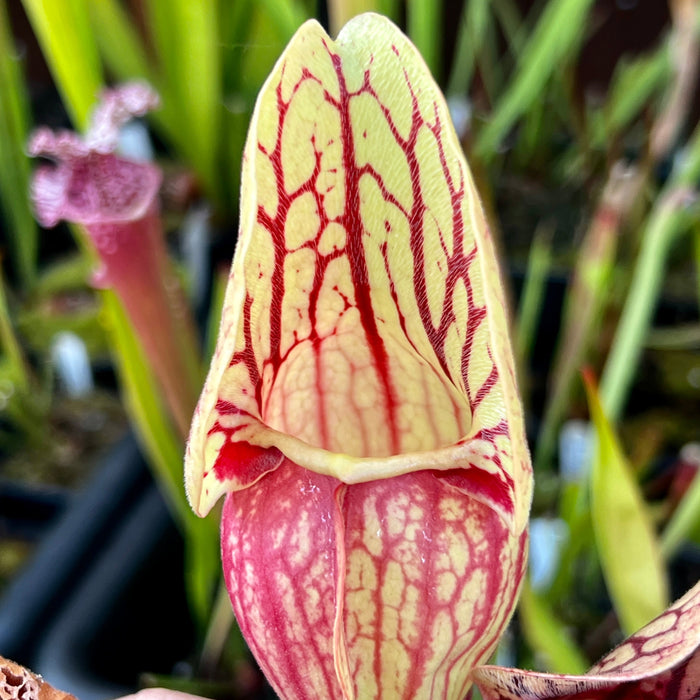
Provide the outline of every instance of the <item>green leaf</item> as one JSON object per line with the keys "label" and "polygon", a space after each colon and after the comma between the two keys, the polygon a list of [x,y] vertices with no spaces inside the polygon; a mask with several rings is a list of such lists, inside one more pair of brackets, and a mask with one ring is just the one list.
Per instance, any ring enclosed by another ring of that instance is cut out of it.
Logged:
{"label": "green leaf", "polygon": [[11,318],[6,295],[6,287],[4,278],[0,267],[0,347],[2,355],[14,378],[13,383],[17,384],[19,389],[25,391],[29,389],[30,383],[29,369],[21,346],[15,333]]}
{"label": "green leaf", "polygon": [[5,3],[0,1],[0,106],[0,197],[0,203],[6,219],[5,231],[11,247],[13,260],[21,285],[30,290],[36,280],[36,264],[38,245],[38,231],[29,203],[29,163],[25,151],[29,127],[29,108],[18,54],[14,45]]}
{"label": "green leaf", "polygon": [[145,79],[156,87],[157,79],[142,41],[134,25],[121,4],[115,0],[97,0],[90,3],[89,10],[92,24],[100,51],[107,67],[120,81],[140,77]]}
{"label": "green leaf", "polygon": [[213,516],[202,520],[190,512],[185,533],[185,581],[189,604],[202,631],[210,619],[212,609],[212,598],[221,577],[219,533],[218,521]]}
{"label": "green leaf", "polygon": [[681,233],[689,231],[698,219],[698,203],[693,194],[696,183],[700,175],[700,126],[696,128],[686,147],[680,151],[670,178],[658,196],[643,228],[640,249],[635,265],[631,283],[601,381],[601,395],[606,412],[611,420],[616,420],[622,410],[639,361],[643,345],[663,282],[665,267],[672,245]]}
{"label": "green leaf", "polygon": [[119,300],[110,289],[102,292],[103,307],[112,336],[114,350],[127,406],[146,455],[173,515],[186,539],[186,556],[188,563],[187,586],[190,602],[199,624],[205,624],[211,605],[211,596],[219,576],[218,529],[213,519],[199,519],[190,509],[186,500],[183,482],[183,462],[184,446],[177,437],[159,396],[159,390],[144,353]]}
{"label": "green leaf", "polygon": [[667,559],[673,556],[686,538],[697,532],[700,525],[700,471],[698,471],[686,491],[665,528],[662,534],[661,546],[663,552]]}
{"label": "green leaf", "polygon": [[76,252],[45,265],[42,269],[34,290],[34,298],[40,300],[48,298],[54,295],[69,291],[82,290],[86,289],[93,269],[89,259],[86,255]]}
{"label": "green leaf", "polygon": [[396,22],[398,0],[330,0],[327,2],[330,22],[330,33],[333,37],[337,35],[341,29],[350,19],[356,15],[368,12],[375,12],[386,16]]}
{"label": "green leaf", "polygon": [[412,0],[407,5],[407,34],[420,52],[433,76],[438,80],[440,72],[440,60],[442,29],[442,3],[431,0]]}
{"label": "green leaf", "polygon": [[272,26],[277,34],[285,44],[305,20],[309,18],[310,8],[298,0],[260,0],[260,3],[255,3],[266,17],[267,23]]}
{"label": "green leaf", "polygon": [[556,616],[545,598],[535,593],[527,581],[523,587],[519,603],[519,617],[523,633],[530,647],[545,660],[548,671],[555,673],[580,674],[585,673],[589,665],[587,660],[572,638],[568,630]]}
{"label": "green leaf", "polygon": [[541,94],[549,78],[561,65],[564,59],[578,46],[592,0],[549,0],[521,55],[516,72],[501,96],[488,122],[479,135],[475,147],[475,152],[481,159],[489,159],[494,155],[507,132]]}
{"label": "green leaf", "polygon": [[471,80],[476,70],[478,58],[483,44],[488,35],[488,29],[492,20],[489,0],[473,0],[464,6],[458,32],[454,59],[446,93],[450,95],[465,95],[468,91]]}
{"label": "green leaf", "polygon": [[597,441],[591,476],[591,512],[594,531],[604,577],[623,630],[629,635],[646,624],[665,609],[668,603],[667,581],[659,544],[636,480],[624,456],[601,403],[593,377],[586,371],[584,378],[591,417],[596,430]]}
{"label": "green leaf", "polygon": [[242,83],[243,60],[246,53],[251,50],[248,41],[253,23],[255,11],[251,0],[241,0],[231,3],[226,2],[220,3],[220,15],[219,20],[222,45],[222,76],[224,97],[228,100],[233,95],[240,92]]}
{"label": "green leaf", "polygon": [[65,105],[76,127],[85,130],[92,109],[103,86],[102,70],[96,41],[90,25],[87,0],[23,0],[23,4]]}
{"label": "green leaf", "polygon": [[204,0],[194,3],[187,0],[149,0],[145,5],[159,63],[162,79],[157,85],[162,95],[165,110],[176,111],[176,123],[167,122],[180,136],[178,145],[196,172],[211,199],[218,204],[221,200],[220,184],[217,175],[218,141],[220,130],[222,99],[221,57],[219,27],[219,10],[217,0]]}
{"label": "green leaf", "polygon": [[667,85],[671,68],[667,46],[664,46],[650,55],[641,57],[631,62],[621,62],[615,72],[608,100],[605,105],[604,129],[593,136],[594,144],[599,146],[611,141],[636,118],[647,103]]}

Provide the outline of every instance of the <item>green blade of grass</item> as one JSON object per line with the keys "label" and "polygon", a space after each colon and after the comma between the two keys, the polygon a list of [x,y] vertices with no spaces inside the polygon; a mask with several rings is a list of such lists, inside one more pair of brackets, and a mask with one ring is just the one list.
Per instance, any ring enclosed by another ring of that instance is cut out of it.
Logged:
{"label": "green blade of grass", "polygon": [[65,105],[76,127],[82,131],[86,128],[91,111],[103,85],[102,69],[97,46],[90,24],[88,10],[88,0],[23,0],[23,4]]}
{"label": "green blade of grass", "polygon": [[649,56],[644,56],[629,62],[621,62],[616,69],[609,95],[599,119],[591,119],[592,131],[590,136],[593,147],[598,147],[615,142],[615,138],[635,119],[654,96],[662,90],[668,81],[671,69],[667,47],[663,46]]}
{"label": "green blade of grass", "polygon": [[218,522],[216,518],[200,519],[190,512],[185,533],[185,582],[189,602],[200,631],[204,630],[211,616],[213,604],[212,597],[221,577],[219,534]]}
{"label": "green blade of grass", "polygon": [[306,4],[297,0],[261,0],[259,6],[266,16],[266,22],[272,26],[282,42],[286,43],[305,20],[312,16],[313,10]]}
{"label": "green blade of grass", "polygon": [[356,15],[368,12],[376,12],[388,17],[396,22],[397,6],[397,0],[328,0],[328,9],[330,21],[330,32],[333,37],[337,36],[340,30],[350,19]]}
{"label": "green blade of grass", "polygon": [[195,3],[184,0],[151,0],[145,4],[148,13],[149,23],[157,53],[162,80],[159,84],[166,110],[177,112],[170,127],[181,135],[178,145],[195,171],[213,202],[219,204],[222,198],[217,166],[222,99],[221,58],[219,27],[219,10],[217,0],[205,0]]}
{"label": "green blade of grass", "polygon": [[113,0],[98,0],[90,3],[89,9],[91,21],[100,51],[107,67],[120,80],[124,80],[142,77],[157,87],[156,75],[140,36],[120,2]]}
{"label": "green blade of grass", "polygon": [[519,368],[523,371],[530,356],[542,306],[547,277],[551,264],[551,243],[553,232],[553,226],[550,222],[537,228],[529,254],[526,275],[519,305],[515,334],[515,348]]}
{"label": "green blade of grass", "polygon": [[199,624],[206,622],[211,604],[211,595],[219,575],[217,526],[212,519],[202,520],[196,517],[187,504],[183,480],[183,462],[184,446],[176,436],[174,429],[159,398],[160,394],[155,378],[150,370],[144,353],[119,300],[111,290],[104,290],[102,294],[103,309],[112,339],[112,345],[127,406],[144,450],[175,520],[186,538],[186,559],[192,564],[188,568],[188,595]]}
{"label": "green blade of grass", "polygon": [[[178,29],[177,14],[170,11],[170,3],[160,0],[143,0],[142,6],[149,34],[150,44],[157,61],[157,72],[161,77],[163,90],[167,86],[169,92],[177,83],[179,71],[178,40]],[[173,100],[177,95],[177,91],[174,91]]]}
{"label": "green blade of grass", "polygon": [[219,7],[220,13],[219,21],[222,46],[222,87],[226,101],[241,91],[242,82],[243,60],[245,53],[250,50],[247,42],[253,22],[254,10],[251,0],[240,0],[234,3],[221,2]]}
{"label": "green blade of grass", "polygon": [[520,56],[525,46],[526,36],[526,25],[523,17],[522,17],[516,0],[492,0],[493,13],[503,31],[504,36],[506,40],[510,54],[517,60]]}
{"label": "green blade of grass", "polygon": [[[205,0],[195,3],[190,0],[169,1],[172,11],[178,13],[179,29],[179,47],[182,59],[180,67],[180,107],[187,122],[192,143],[193,164],[202,178],[204,186],[216,203],[221,200],[217,167],[218,141],[222,103],[220,50],[218,28],[218,3],[214,0]],[[183,123],[186,132],[188,127]]]}
{"label": "green blade of grass", "polygon": [[622,410],[639,361],[643,345],[660,290],[667,258],[673,243],[681,232],[690,229],[698,214],[697,202],[692,196],[696,182],[700,176],[700,126],[693,135],[692,140],[679,156],[676,167],[663,190],[657,198],[643,230],[641,247],[634,270],[630,287],[605,367],[601,383],[601,396],[606,413],[612,421],[617,420]]}
{"label": "green blade of grass", "polygon": [[25,392],[29,389],[30,383],[29,371],[22,348],[15,333],[6,296],[4,276],[0,267],[0,345],[6,365],[10,370],[13,377],[13,382],[21,391]]}
{"label": "green blade of grass", "polygon": [[663,531],[661,541],[662,552],[668,560],[678,551],[684,540],[700,528],[700,470],[694,478]]}
{"label": "green blade of grass", "polygon": [[553,673],[584,674],[590,664],[572,638],[566,627],[557,618],[547,600],[533,591],[527,581],[521,593],[518,609],[521,626],[524,636],[532,650],[545,660],[548,671]]}
{"label": "green blade of grass", "polygon": [[0,205],[5,215],[7,238],[10,244],[15,269],[21,285],[28,291],[32,288],[36,280],[37,271],[38,231],[29,203],[29,163],[25,151],[29,127],[29,108],[18,54],[14,45],[4,0],[0,6]]}
{"label": "green blade of grass", "polygon": [[566,57],[578,44],[592,0],[551,0],[546,6],[521,55],[516,72],[509,84],[504,91],[488,122],[479,134],[475,147],[475,153],[480,159],[488,160],[493,157],[505,135],[517,120],[540,95],[549,78],[562,63]]}
{"label": "green blade of grass", "polygon": [[433,76],[439,80],[441,67],[440,60],[440,38],[442,34],[442,3],[434,0],[412,0],[407,5],[407,33],[421,54]]}
{"label": "green blade of grass", "polygon": [[477,70],[485,91],[491,100],[501,88],[504,74],[509,68],[510,62],[504,60],[500,55],[498,29],[502,30],[512,62],[517,62],[525,45],[526,33],[525,24],[515,3],[511,0],[472,0],[463,7],[456,43],[456,47],[446,91],[448,95],[463,95],[468,92],[473,77]]}
{"label": "green blade of grass", "polygon": [[586,371],[584,378],[590,413],[596,432],[596,443],[591,476],[591,511],[593,528],[605,581],[623,630],[627,634],[631,634],[664,611],[668,603],[667,580],[660,547],[641,493],[603,408],[593,377]]}
{"label": "green blade of grass", "polygon": [[465,4],[463,9],[458,32],[454,59],[446,92],[449,95],[466,95],[477,66],[477,60],[483,43],[488,35],[488,27],[492,20],[489,0],[473,0]]}

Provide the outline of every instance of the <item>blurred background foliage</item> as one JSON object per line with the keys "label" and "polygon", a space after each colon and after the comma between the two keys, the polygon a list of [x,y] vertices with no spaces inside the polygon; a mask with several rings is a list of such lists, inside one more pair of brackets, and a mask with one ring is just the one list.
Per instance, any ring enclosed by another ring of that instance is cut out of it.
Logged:
{"label": "blurred background foliage", "polygon": [[[89,283],[94,258],[79,231],[38,229],[28,203],[30,165],[24,152],[29,132],[37,123],[83,130],[102,87],[138,77],[147,80],[161,95],[162,107],[148,118],[158,162],[164,170],[163,212],[170,248],[189,290],[203,336],[204,368],[216,327],[227,266],[235,244],[241,152],[257,91],[291,35],[306,18],[316,16],[334,33],[354,14],[371,9],[388,15],[407,31],[444,89],[499,246],[513,307],[513,335],[536,471],[531,575],[512,629],[499,650],[499,662],[560,672],[581,672],[614,643],[658,613],[700,576],[700,270],[700,149],[698,67],[700,47],[700,3],[695,0],[443,0],[331,0],[327,3],[305,0],[0,0],[0,191],[3,271],[0,287],[0,476],[30,479],[73,479],[81,456],[114,439],[124,428],[123,410],[114,393],[113,366],[131,419],[189,545],[190,602],[199,627],[199,675],[224,680],[246,655],[235,635],[225,595],[217,595],[216,527],[191,525],[181,487],[182,438],[175,430],[127,318],[115,298],[94,296]],[[56,338],[68,331],[82,340],[95,380],[94,388],[75,399],[56,378]]]}

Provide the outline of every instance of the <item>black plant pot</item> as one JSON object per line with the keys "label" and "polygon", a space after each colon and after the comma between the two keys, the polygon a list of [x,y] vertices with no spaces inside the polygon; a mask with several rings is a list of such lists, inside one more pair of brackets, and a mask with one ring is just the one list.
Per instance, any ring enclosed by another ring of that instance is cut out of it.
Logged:
{"label": "black plant pot", "polygon": [[28,666],[45,677],[50,683],[85,700],[98,700],[136,690],[139,672],[170,673],[174,664],[190,655],[194,646],[194,634],[183,587],[183,543],[132,438],[121,442],[102,464],[85,490],[69,499],[63,516],[45,537],[29,566],[14,581],[0,601],[0,653]]}

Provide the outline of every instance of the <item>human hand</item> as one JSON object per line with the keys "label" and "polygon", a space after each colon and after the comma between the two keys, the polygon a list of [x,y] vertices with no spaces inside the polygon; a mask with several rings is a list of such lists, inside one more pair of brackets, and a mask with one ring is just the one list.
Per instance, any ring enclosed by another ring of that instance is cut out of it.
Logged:
{"label": "human hand", "polygon": [[117,700],[205,700],[204,698],[179,691],[162,688],[150,688],[139,691],[134,694],[115,699]]}

